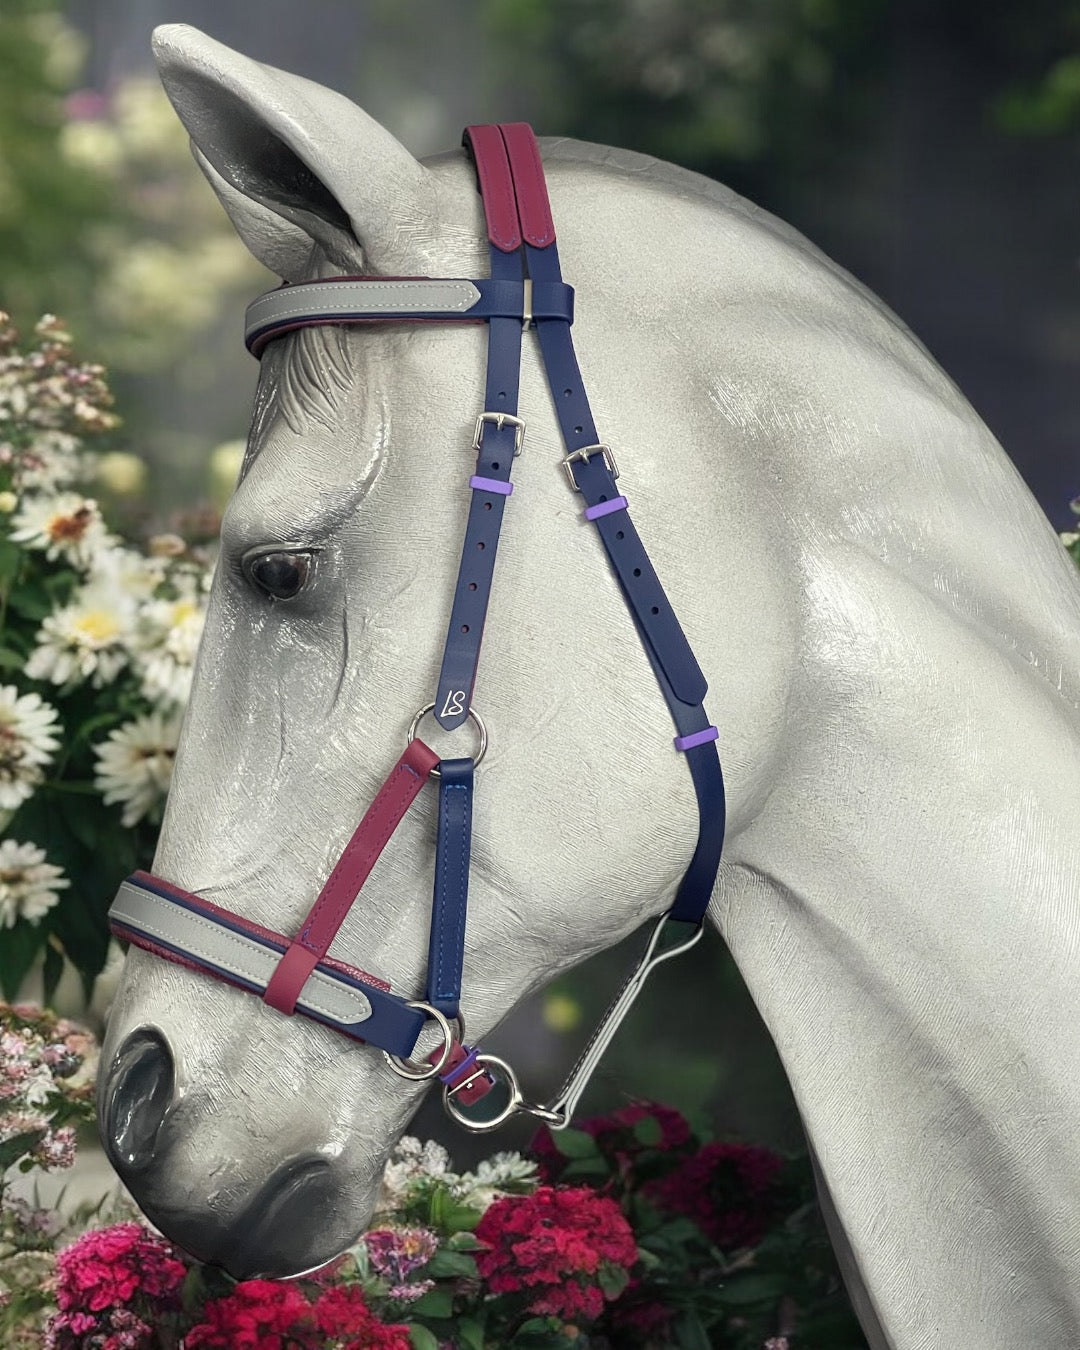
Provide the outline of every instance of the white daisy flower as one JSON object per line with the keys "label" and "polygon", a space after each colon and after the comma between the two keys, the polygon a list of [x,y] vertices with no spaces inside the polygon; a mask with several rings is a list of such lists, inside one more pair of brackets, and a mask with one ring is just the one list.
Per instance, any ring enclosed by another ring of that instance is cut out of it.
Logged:
{"label": "white daisy flower", "polygon": [[138,602],[149,600],[166,576],[166,565],[163,559],[147,556],[133,549],[118,547],[110,547],[104,549],[95,556],[89,575],[90,582],[99,582]]}
{"label": "white daisy flower", "polygon": [[170,715],[156,712],[133,719],[110,733],[104,742],[95,747],[97,762],[95,782],[107,804],[123,803],[122,825],[128,829],[143,818],[156,812],[163,802],[169,787],[183,713],[178,711]]}
{"label": "white daisy flower", "polygon": [[111,542],[95,501],[73,492],[64,492],[53,495],[34,495],[24,498],[17,513],[12,518],[11,539],[32,549],[43,550],[50,561],[64,560],[84,570],[90,567],[96,554]]}
{"label": "white daisy flower", "polygon": [[20,918],[36,925],[44,914],[59,902],[59,891],[70,885],[61,868],[46,862],[44,850],[32,844],[21,844],[7,838],[0,843],[0,926],[11,929]]}
{"label": "white daisy flower", "polygon": [[15,685],[0,686],[0,809],[11,811],[31,796],[36,786],[42,781],[44,768],[50,764],[59,745],[56,733],[59,729],[57,712],[36,693],[20,695]]}
{"label": "white daisy flower", "polygon": [[81,588],[69,604],[56,611],[44,620],[37,634],[37,643],[24,668],[28,678],[50,682],[69,689],[89,678],[97,689],[115,679],[128,661],[135,609],[132,598],[100,578]]}
{"label": "white daisy flower", "polygon": [[139,616],[137,646],[135,663],[142,676],[142,694],[153,702],[185,704],[191,689],[193,668],[206,617],[206,600],[188,586],[177,599],[153,601],[143,606]]}

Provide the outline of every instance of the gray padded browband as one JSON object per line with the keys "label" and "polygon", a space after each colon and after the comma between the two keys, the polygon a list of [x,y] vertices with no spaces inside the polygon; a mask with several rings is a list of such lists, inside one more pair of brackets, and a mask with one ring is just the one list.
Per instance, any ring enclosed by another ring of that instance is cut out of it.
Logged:
{"label": "gray padded browband", "polygon": [[[110,911],[111,918],[151,939],[161,941],[199,958],[264,990],[281,958],[281,952],[263,945],[254,939],[215,923],[165,898],[124,881]],[[316,969],[307,981],[297,1007],[349,1025],[371,1018],[371,1005],[363,993]]]}
{"label": "gray padded browband", "polygon": [[481,298],[480,290],[469,280],[410,279],[398,280],[356,280],[306,283],[295,287],[285,287],[261,296],[248,307],[245,323],[245,342],[253,333],[293,318],[302,318],[316,311],[329,319],[374,311],[385,311],[400,315],[431,313],[462,314],[475,306]]}

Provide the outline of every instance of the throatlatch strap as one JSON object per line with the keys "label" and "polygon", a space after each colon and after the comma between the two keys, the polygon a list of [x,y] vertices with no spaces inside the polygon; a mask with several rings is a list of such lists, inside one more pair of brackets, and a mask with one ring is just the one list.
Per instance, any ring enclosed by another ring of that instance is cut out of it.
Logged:
{"label": "throatlatch strap", "polygon": [[281,1013],[291,1014],[311,972],[322,959],[387,842],[436,765],[439,757],[419,739],[410,743],[359,824],[297,934],[275,970],[262,999]]}
{"label": "throatlatch strap", "polygon": [[[725,794],[714,729],[702,705],[708,686],[630,517],[627,501],[616,485],[616,463],[610,448],[600,443],[575,354],[568,321],[537,316],[536,325],[544,366],[567,454],[565,464],[573,485],[585,503],[584,517],[596,527],[676,725],[675,748],[686,753],[699,805],[699,836],[691,863],[681,882],[671,917],[700,924],[708,907],[721,856],[725,822]],[[529,274],[535,284],[561,282],[561,270],[538,144],[528,123],[501,125],[515,188]]]}
{"label": "throatlatch strap", "polygon": [[432,913],[428,956],[427,1001],[449,1018],[457,1017],[459,1011],[468,893],[474,772],[474,760],[468,758],[440,761],[439,806]]}

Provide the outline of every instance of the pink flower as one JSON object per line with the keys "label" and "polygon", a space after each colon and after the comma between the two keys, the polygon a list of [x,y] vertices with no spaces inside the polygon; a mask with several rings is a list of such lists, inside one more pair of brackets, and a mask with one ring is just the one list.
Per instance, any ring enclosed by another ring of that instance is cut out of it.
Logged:
{"label": "pink flower", "polygon": [[111,1307],[124,1307],[140,1295],[167,1308],[178,1306],[180,1289],[188,1271],[168,1243],[137,1223],[128,1222],[89,1232],[60,1252],[57,1258],[57,1303],[63,1312],[98,1312]]}
{"label": "pink flower", "polygon": [[543,1186],[530,1196],[509,1196],[498,1199],[487,1209],[475,1232],[488,1249],[477,1254],[477,1269],[493,1293],[527,1293],[527,1308],[535,1314],[594,1320],[603,1310],[605,1299],[617,1296],[605,1293],[600,1280],[612,1290],[638,1258],[631,1227],[614,1201],[585,1188],[559,1189]]}
{"label": "pink flower", "polygon": [[365,1234],[363,1240],[367,1249],[371,1268],[390,1282],[389,1297],[401,1301],[410,1302],[420,1297],[433,1287],[433,1281],[412,1281],[410,1277],[425,1266],[436,1253],[439,1241],[431,1230],[420,1228],[374,1230]]}

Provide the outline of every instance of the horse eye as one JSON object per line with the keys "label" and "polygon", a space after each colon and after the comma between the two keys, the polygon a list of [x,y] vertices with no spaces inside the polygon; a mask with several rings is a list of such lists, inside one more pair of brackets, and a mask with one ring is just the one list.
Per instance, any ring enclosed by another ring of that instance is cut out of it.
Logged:
{"label": "horse eye", "polygon": [[244,569],[250,581],[272,599],[287,600],[296,596],[306,583],[311,573],[313,556],[310,552],[292,552],[281,551],[260,554],[250,560],[244,559]]}

